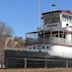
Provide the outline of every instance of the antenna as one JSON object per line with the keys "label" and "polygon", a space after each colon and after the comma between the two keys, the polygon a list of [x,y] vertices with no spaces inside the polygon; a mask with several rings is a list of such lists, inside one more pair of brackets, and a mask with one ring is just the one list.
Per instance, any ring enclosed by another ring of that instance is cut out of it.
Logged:
{"label": "antenna", "polygon": [[56,4],[53,3],[51,6],[52,6],[54,11],[55,11]]}
{"label": "antenna", "polygon": [[40,0],[38,0],[38,25],[37,30],[39,33],[40,29]]}

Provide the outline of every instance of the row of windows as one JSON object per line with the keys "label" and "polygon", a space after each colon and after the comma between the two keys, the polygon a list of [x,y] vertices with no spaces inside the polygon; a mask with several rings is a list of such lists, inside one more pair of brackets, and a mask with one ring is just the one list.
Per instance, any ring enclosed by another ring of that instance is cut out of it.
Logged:
{"label": "row of windows", "polygon": [[39,37],[47,40],[51,37],[49,36],[55,37],[66,38],[66,34],[64,33],[61,34],[60,32],[59,34],[55,34],[49,35],[50,34],[42,36]]}
{"label": "row of windows", "polygon": [[60,21],[59,17],[58,17],[54,16],[56,17],[45,18],[45,24],[48,24],[60,22]]}
{"label": "row of windows", "polygon": [[66,38],[66,35],[64,34],[59,34],[59,37],[57,33],[56,37],[65,38]]}
{"label": "row of windows", "polygon": [[72,22],[72,16],[62,14],[64,15],[62,15],[63,21],[68,21]]}
{"label": "row of windows", "polygon": [[[41,49],[48,49],[50,47],[46,46],[48,47],[42,46]],[[38,48],[34,46],[33,48],[28,48],[31,49],[36,49]]]}

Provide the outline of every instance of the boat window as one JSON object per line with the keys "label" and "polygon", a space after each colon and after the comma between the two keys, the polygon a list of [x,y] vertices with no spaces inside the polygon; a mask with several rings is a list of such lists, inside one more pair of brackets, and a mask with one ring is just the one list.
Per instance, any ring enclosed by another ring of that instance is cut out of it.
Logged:
{"label": "boat window", "polygon": [[69,20],[71,20],[72,18],[71,16],[69,16]]}
{"label": "boat window", "polygon": [[51,18],[51,23],[55,23],[60,22],[60,21],[59,17],[56,16]]}
{"label": "boat window", "polygon": [[29,49],[31,49],[30,47]]}
{"label": "boat window", "polygon": [[58,34],[55,36],[58,37]]}
{"label": "boat window", "polygon": [[43,49],[46,47],[42,46],[42,50]]}
{"label": "boat window", "polygon": [[64,38],[66,38],[66,34],[64,34]]}
{"label": "boat window", "polygon": [[57,23],[60,22],[60,17],[55,15],[55,16],[46,17],[45,20],[45,24]]}
{"label": "boat window", "polygon": [[68,26],[68,24],[65,25]]}
{"label": "boat window", "polygon": [[68,20],[68,16],[63,14],[62,17],[64,21],[67,21]]}
{"label": "boat window", "polygon": [[35,45],[33,48],[34,49],[36,49]]}
{"label": "boat window", "polygon": [[62,38],[66,38],[66,35],[62,33],[63,34],[59,34],[59,35],[57,34],[54,36]]}
{"label": "boat window", "polygon": [[60,34],[61,39],[62,38],[66,38],[66,35],[64,34]]}
{"label": "boat window", "polygon": [[49,48],[47,45],[47,50]]}
{"label": "boat window", "polygon": [[62,15],[63,21],[68,21],[72,22],[72,16],[62,14],[64,15]]}
{"label": "boat window", "polygon": [[63,37],[61,33],[60,35],[61,39]]}

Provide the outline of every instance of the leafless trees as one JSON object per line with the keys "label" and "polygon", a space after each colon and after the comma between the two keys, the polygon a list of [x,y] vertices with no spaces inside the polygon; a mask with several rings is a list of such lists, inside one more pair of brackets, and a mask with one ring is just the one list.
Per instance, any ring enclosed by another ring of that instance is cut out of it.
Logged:
{"label": "leafless trees", "polygon": [[23,48],[25,45],[25,40],[21,37],[17,37],[17,35],[14,39],[14,47],[17,48]]}
{"label": "leafless trees", "polygon": [[5,24],[7,23],[1,22],[0,23],[0,46],[1,50],[3,48],[23,48],[25,44],[25,40],[21,37],[15,36],[17,37],[13,37],[13,29],[7,25]]}
{"label": "leafless trees", "polygon": [[13,31],[11,27],[7,26],[4,22],[0,22],[0,48],[4,47],[2,48],[4,48],[5,41],[7,37],[12,37]]}

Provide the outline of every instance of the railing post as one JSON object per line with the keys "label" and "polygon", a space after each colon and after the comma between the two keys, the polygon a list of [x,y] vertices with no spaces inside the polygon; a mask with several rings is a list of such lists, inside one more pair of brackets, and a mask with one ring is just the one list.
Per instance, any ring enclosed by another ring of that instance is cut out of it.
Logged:
{"label": "railing post", "polygon": [[47,55],[46,53],[45,60],[45,68],[47,68]]}
{"label": "railing post", "polygon": [[68,68],[68,59],[66,57],[66,68]]}
{"label": "railing post", "polygon": [[52,28],[50,31],[50,36],[52,39]]}
{"label": "railing post", "polygon": [[24,58],[24,68],[27,68],[27,58]]}

